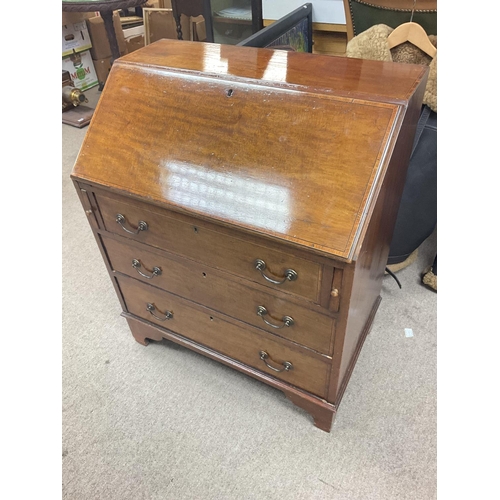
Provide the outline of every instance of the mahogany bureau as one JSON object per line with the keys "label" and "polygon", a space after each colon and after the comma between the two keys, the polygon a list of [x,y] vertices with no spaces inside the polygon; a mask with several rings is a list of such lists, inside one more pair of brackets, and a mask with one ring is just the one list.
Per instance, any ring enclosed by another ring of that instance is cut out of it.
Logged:
{"label": "mahogany bureau", "polygon": [[168,339],[234,368],[276,388],[313,416],[315,425],[328,432],[380,300],[381,285],[427,77],[427,67],[185,41],[161,40],[115,61],[73,169],[72,178],[112,280],[125,317],[135,339],[145,346],[149,340]]}

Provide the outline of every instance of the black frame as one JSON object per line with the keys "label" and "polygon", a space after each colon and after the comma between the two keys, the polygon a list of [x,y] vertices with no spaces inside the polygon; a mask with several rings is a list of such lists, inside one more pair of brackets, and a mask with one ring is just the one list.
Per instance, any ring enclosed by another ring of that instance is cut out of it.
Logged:
{"label": "black frame", "polygon": [[305,19],[308,21],[308,29],[307,52],[312,53],[313,40],[312,33],[312,4],[307,2],[292,12],[281,18],[270,25],[237,44],[238,46],[257,47],[261,48],[265,47]]}

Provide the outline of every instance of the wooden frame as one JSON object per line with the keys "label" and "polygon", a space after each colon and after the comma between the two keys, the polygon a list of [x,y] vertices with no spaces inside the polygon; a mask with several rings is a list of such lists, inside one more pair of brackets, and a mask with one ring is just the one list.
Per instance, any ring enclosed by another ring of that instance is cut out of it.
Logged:
{"label": "wooden frame", "polygon": [[150,31],[149,16],[151,12],[163,12],[168,11],[172,12],[172,9],[162,8],[143,8],[143,13],[144,35],[144,42],[145,46],[150,44],[151,43],[150,36]]}

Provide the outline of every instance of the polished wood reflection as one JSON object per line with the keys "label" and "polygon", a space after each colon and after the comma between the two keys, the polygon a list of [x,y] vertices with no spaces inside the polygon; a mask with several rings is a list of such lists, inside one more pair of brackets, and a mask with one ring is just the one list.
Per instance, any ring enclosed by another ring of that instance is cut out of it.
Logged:
{"label": "polished wood reflection", "polygon": [[[198,54],[199,69],[205,67],[205,52],[214,50],[214,44],[191,44],[184,50],[183,42],[165,41],[149,46],[140,55],[143,65],[131,70],[130,65],[139,55],[119,60],[104,91],[98,110],[88,132],[74,170],[75,175],[92,182],[108,184],[149,200],[277,238],[314,248],[336,256],[349,257],[372,190],[386,159],[386,143],[392,129],[400,124],[400,107],[395,104],[340,97],[332,94],[304,92],[242,80],[229,81],[207,75],[171,71],[157,67],[161,47],[167,53],[170,46],[175,47],[180,57],[189,55],[183,66],[193,67]],[[276,53],[281,62],[264,71],[276,75],[285,68],[287,75],[299,54],[265,50],[271,63]],[[261,66],[250,58],[248,67],[260,73]],[[343,59],[332,58],[331,66]],[[109,147],[119,140],[120,147]]]}
{"label": "polished wood reflection", "polygon": [[184,42],[180,47],[178,41],[163,39],[119,59],[121,63],[143,64],[145,56],[149,65],[161,68],[170,68],[212,74],[219,77],[251,79],[256,81],[281,82],[293,85],[307,86],[349,96],[353,95],[378,98],[407,100],[415,90],[414,84],[425,72],[425,68],[416,65],[387,63],[370,60],[331,56],[314,55],[266,49],[194,42]]}

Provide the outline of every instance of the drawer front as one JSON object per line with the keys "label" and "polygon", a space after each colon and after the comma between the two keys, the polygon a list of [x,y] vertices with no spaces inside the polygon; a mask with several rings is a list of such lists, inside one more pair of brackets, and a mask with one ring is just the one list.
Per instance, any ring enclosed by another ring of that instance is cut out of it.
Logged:
{"label": "drawer front", "polygon": [[143,245],[123,243],[102,235],[103,242],[111,264],[114,270],[173,293],[258,327],[270,333],[278,335],[325,354],[330,354],[334,324],[334,319],[309,308],[290,302],[287,295],[267,293],[267,288],[254,289],[234,281],[232,275],[218,272],[207,266],[203,266],[184,259],[169,259],[163,253],[152,251]]}
{"label": "drawer front", "polygon": [[[130,204],[100,195],[95,195],[107,231],[129,237],[135,240],[237,275],[255,282],[268,286],[273,289],[295,294],[314,302],[318,301],[320,281],[322,266],[318,263],[295,257],[290,254],[261,246],[239,238],[226,235],[197,225],[194,219],[192,224],[176,219],[174,214],[166,216],[147,210],[147,204]],[[256,269],[256,260],[262,261],[262,271]],[[262,273],[271,279],[282,284],[272,283],[265,278]],[[117,222],[118,213],[122,216],[121,222]],[[294,271],[288,273],[292,280],[287,279],[288,270]],[[140,221],[147,223],[140,226]]]}
{"label": "drawer front", "polygon": [[[218,316],[205,308],[195,307],[187,301],[176,296],[129,278],[121,277],[117,279],[129,313],[158,325],[217,351],[232,358],[321,397],[326,396],[326,386],[330,363],[312,356],[298,347],[250,328],[241,327],[225,321]],[[286,370],[286,363],[291,363],[291,369]],[[266,359],[261,359],[261,353],[266,353]]]}

